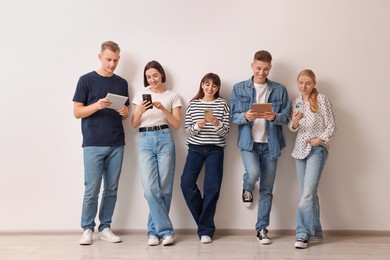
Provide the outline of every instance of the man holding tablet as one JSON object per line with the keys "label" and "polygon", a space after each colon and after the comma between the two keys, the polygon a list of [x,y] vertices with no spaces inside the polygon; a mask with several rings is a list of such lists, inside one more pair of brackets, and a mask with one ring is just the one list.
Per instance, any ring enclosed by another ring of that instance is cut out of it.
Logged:
{"label": "man holding tablet", "polygon": [[243,176],[243,185],[242,198],[244,205],[250,206],[253,201],[252,191],[255,187],[256,182],[260,181],[257,222],[255,226],[257,233],[257,237],[261,244],[270,244],[271,241],[267,235],[273,196],[273,187],[275,179],[278,158],[281,154],[281,149],[286,146],[282,130],[282,125],[287,124],[290,105],[288,94],[284,86],[267,78],[271,69],[272,55],[268,52],[263,50],[255,53],[253,62],[251,65],[253,72],[251,79],[235,84],[232,92],[230,101],[232,122],[238,125],[239,129],[238,140],[237,144],[241,151],[245,172]]}
{"label": "man holding tablet", "polygon": [[101,63],[101,67],[95,71],[90,72],[80,77],[73,99],[74,103],[74,115],[77,119],[81,118],[83,139],[84,167],[84,181],[85,189],[82,209],[81,226],[83,229],[83,235],[79,242],[80,245],[88,245],[92,244],[92,236],[95,226],[95,218],[97,214],[98,204],[98,198],[102,180],[104,180],[104,189],[102,195],[99,211],[99,217],[100,223],[98,227],[99,235],[100,239],[114,243],[121,242],[121,238],[115,235],[111,230],[111,223],[117,197],[117,191],[122,165],[124,150],[125,138],[122,120],[126,119],[129,115],[128,100],[122,106],[117,109],[108,108],[114,103],[106,97],[108,93],[128,97],[128,85],[127,81],[114,73],[120,58],[120,47],[114,42],[108,41],[101,44],[101,51],[98,56]]}

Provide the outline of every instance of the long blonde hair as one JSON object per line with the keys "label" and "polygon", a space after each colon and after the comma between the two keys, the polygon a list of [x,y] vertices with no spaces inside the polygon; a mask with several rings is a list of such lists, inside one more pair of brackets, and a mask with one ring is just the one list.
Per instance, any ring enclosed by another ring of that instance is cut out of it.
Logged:
{"label": "long blonde hair", "polygon": [[[310,108],[311,112],[317,112],[318,110],[318,100],[317,98],[318,94],[318,90],[314,87],[308,98],[310,104]],[[297,77],[297,82],[300,76],[307,76],[311,78],[316,86],[316,76],[314,72],[312,70],[308,69],[304,69],[299,73]]]}

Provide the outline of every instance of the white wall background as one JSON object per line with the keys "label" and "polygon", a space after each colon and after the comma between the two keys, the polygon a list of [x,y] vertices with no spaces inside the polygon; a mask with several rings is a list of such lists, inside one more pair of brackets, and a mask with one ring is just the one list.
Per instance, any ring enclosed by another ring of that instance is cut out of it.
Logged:
{"label": "white wall background", "polygon": [[[97,58],[101,42],[111,40],[118,42],[122,49],[120,64],[116,73],[127,79],[131,96],[142,87],[142,73],[144,65],[151,59],[160,60],[167,73],[167,87],[180,94],[185,104],[195,95],[202,76],[208,72],[218,73],[223,81],[222,95],[229,100],[233,84],[251,77],[250,63],[255,50],[266,49],[272,53],[274,60],[270,78],[286,85],[291,98],[298,95],[295,83],[296,74],[303,68],[311,68],[317,73],[319,90],[332,98],[338,129],[332,142],[330,154],[320,186],[321,214],[324,230],[390,230],[390,209],[387,202],[390,197],[388,118],[389,82],[388,74],[390,55],[390,2],[385,0],[335,0],[323,1],[301,0],[245,0],[207,0],[81,1],[69,0],[2,1],[0,21],[1,53],[0,158],[0,231],[35,230],[79,230],[83,190],[83,170],[80,123],[72,114],[72,99],[76,84],[80,75],[98,68],[100,64]],[[256,221],[257,206],[248,210],[242,206],[241,197],[243,167],[239,151],[236,147],[237,127],[233,125],[226,151],[224,179],[216,216],[216,224],[218,229],[253,229]],[[148,211],[137,169],[136,140],[137,130],[132,129],[129,120],[124,121],[127,145],[117,205],[113,223],[113,229],[145,229]],[[280,158],[271,217],[271,229],[294,229],[298,195],[294,164],[290,154],[295,136],[284,128],[288,144]],[[180,177],[186,154],[184,127],[174,131],[178,157],[171,216],[175,229],[196,228],[184,201],[179,186]]]}

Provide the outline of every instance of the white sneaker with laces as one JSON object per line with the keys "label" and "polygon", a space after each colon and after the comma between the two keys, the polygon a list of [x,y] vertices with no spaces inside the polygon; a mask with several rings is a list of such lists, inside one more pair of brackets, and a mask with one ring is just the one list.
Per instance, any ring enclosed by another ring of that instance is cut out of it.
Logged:
{"label": "white sneaker with laces", "polygon": [[116,243],[121,242],[121,238],[120,237],[115,235],[110,228],[106,228],[99,232],[99,238],[100,240],[104,240],[109,242]]}
{"label": "white sneaker with laces", "polygon": [[167,235],[163,237],[162,242],[162,243],[164,246],[172,244],[175,242],[175,235],[173,234],[169,235]]}
{"label": "white sneaker with laces", "polygon": [[92,243],[92,237],[93,231],[91,229],[87,229],[83,231],[83,234],[80,240],[79,239],[79,244],[82,245],[91,245]]}
{"label": "white sneaker with laces", "polygon": [[160,244],[160,241],[158,237],[154,235],[150,235],[148,239],[148,245],[151,246],[156,246]]}
{"label": "white sneaker with laces", "polygon": [[304,249],[308,248],[309,244],[309,241],[306,240],[302,238],[298,238],[296,242],[294,243],[294,247],[298,249]]}
{"label": "white sneaker with laces", "polygon": [[203,244],[207,244],[212,242],[212,241],[211,237],[206,235],[202,235],[200,241],[201,239],[201,243]]}
{"label": "white sneaker with laces", "polygon": [[268,230],[266,229],[262,229],[257,232],[257,237],[260,243],[264,245],[268,245],[272,243],[271,239],[269,238],[267,234],[268,234]]}

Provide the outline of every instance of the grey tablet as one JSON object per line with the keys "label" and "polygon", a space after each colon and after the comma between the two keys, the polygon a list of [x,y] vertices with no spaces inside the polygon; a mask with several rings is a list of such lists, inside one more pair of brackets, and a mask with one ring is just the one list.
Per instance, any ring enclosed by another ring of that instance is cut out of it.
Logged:
{"label": "grey tablet", "polygon": [[115,109],[115,110],[120,108],[125,104],[128,99],[128,97],[115,94],[109,93],[108,93],[106,97],[112,104],[107,108]]}

